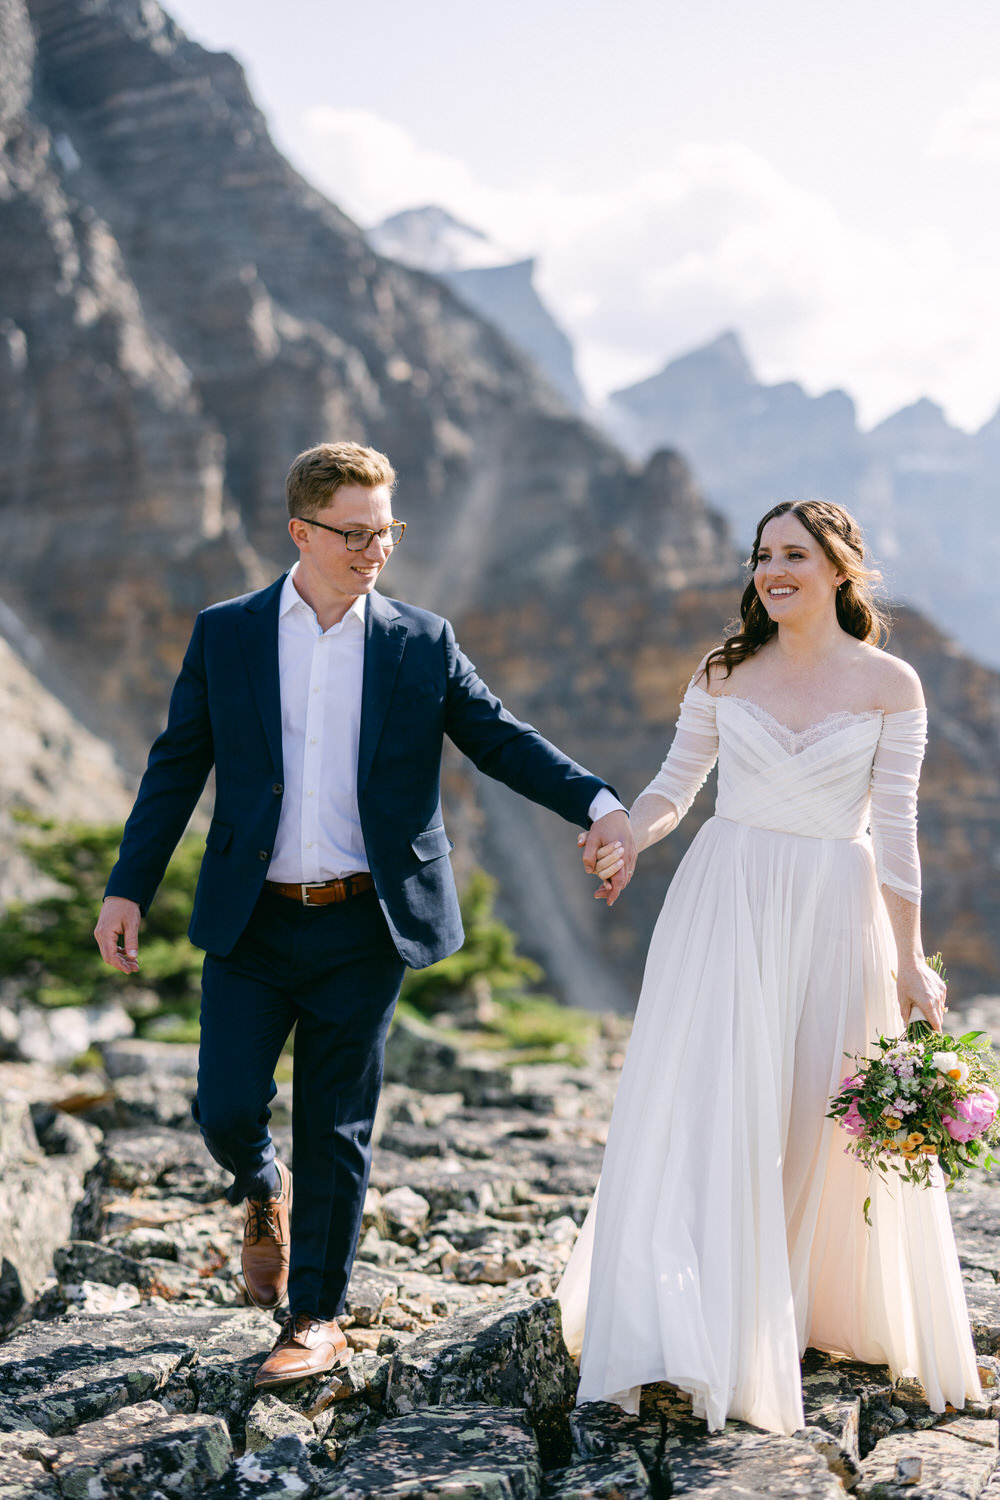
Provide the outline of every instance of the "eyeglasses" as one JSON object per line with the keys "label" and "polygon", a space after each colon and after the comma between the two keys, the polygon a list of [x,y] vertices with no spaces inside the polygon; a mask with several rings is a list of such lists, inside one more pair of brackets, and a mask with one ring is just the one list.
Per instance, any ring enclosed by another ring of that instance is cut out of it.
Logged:
{"label": "eyeglasses", "polygon": [[384,546],[394,546],[398,544],[406,528],[406,522],[394,521],[380,530],[366,529],[355,529],[345,530],[328,525],[312,518],[296,517],[296,519],[342,536],[347,550],[354,552],[366,551],[376,536]]}

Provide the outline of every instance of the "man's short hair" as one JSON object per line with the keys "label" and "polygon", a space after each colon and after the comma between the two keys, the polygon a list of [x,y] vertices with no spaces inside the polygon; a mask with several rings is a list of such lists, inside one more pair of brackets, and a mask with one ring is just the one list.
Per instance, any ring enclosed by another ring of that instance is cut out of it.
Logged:
{"label": "man's short hair", "polygon": [[374,488],[384,485],[395,487],[396,474],[388,458],[376,450],[351,442],[319,444],[299,454],[290,467],[286,481],[286,495],[290,517],[311,517],[332,501],[337,490],[344,486]]}

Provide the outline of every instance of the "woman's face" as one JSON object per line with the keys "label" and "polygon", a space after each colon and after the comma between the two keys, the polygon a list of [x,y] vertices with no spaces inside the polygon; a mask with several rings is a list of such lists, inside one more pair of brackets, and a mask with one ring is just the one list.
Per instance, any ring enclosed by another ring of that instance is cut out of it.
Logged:
{"label": "woman's face", "polygon": [[837,569],[816,539],[794,513],[788,512],[769,520],[762,533],[754,576],[757,592],[770,618],[777,623],[804,623],[835,608],[835,591],[846,575]]}

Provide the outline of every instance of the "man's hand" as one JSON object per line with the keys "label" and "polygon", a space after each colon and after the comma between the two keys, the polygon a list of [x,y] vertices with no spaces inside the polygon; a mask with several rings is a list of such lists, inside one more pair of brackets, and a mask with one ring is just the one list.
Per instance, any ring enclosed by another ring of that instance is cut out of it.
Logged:
{"label": "man's hand", "polygon": [[[616,810],[608,813],[594,822],[586,834],[581,834],[578,842],[582,848],[583,864],[588,873],[602,876],[602,883],[595,893],[595,898],[606,900],[611,907],[629,882],[635,869],[637,853],[628,815],[623,811]],[[599,857],[602,846],[621,845],[621,863],[612,873],[604,874],[605,859],[599,869]]]}
{"label": "man's hand", "polygon": [[107,897],[103,904],[94,935],[105,963],[128,974],[138,971],[138,937],[141,912],[139,905],[129,899],[118,897]]}

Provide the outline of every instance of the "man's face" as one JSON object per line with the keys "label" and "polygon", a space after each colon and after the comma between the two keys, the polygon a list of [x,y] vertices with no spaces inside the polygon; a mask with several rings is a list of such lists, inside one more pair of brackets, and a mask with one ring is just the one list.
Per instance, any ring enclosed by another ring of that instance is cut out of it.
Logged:
{"label": "man's face", "polygon": [[387,484],[379,487],[344,486],[336,491],[331,501],[315,514],[315,524],[293,518],[289,523],[289,532],[299,551],[303,582],[330,600],[335,596],[350,600],[372,591],[379,574],[393,549],[390,543],[375,536],[363,551],[349,551],[344,537],[323,528],[335,527],[342,531],[359,530],[379,531],[389,525],[393,518],[391,490]]}

